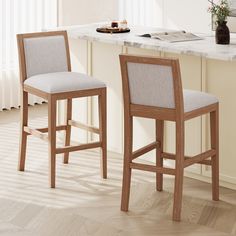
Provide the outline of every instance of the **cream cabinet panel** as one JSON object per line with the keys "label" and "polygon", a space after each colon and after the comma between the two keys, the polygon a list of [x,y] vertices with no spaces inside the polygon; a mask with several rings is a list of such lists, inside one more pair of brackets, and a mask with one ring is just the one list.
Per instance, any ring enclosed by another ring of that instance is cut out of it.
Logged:
{"label": "cream cabinet panel", "polygon": [[[87,74],[88,72],[88,61],[87,46],[88,42],[86,40],[70,39],[69,41],[71,58],[72,70],[73,71]],[[73,109],[72,118],[75,120],[85,123],[85,124],[89,122],[88,111],[88,99],[86,98],[76,98],[78,99],[73,99]],[[84,143],[88,141],[88,137],[87,133],[83,130],[75,128],[72,128],[72,140],[78,141]]]}
{"label": "cream cabinet panel", "polygon": [[[206,86],[207,92],[211,93],[215,95],[219,98],[220,102],[220,180],[230,183],[236,184],[236,173],[235,169],[236,165],[236,155],[235,151],[236,135],[236,102],[235,98],[236,92],[236,62],[226,62],[215,60],[208,60],[206,67],[207,68],[206,75]],[[210,176],[210,168],[204,167],[203,170],[204,175]]]}
{"label": "cream cabinet panel", "polygon": [[[181,70],[182,83],[184,89],[191,89],[201,91],[202,86],[201,79],[202,74],[201,73],[201,58],[197,57],[182,55],[175,54],[165,53],[164,57],[179,58]],[[201,122],[202,124],[201,117],[185,122],[185,155],[192,156],[202,153],[202,133]],[[166,122],[166,127],[165,146],[167,152],[175,152],[175,124],[172,122]],[[201,165],[194,165],[186,168],[186,170],[194,173],[201,174]]]}
{"label": "cream cabinet panel", "polygon": [[[96,78],[106,83],[107,87],[107,125],[108,133],[107,131],[108,139],[108,149],[115,152],[122,153],[123,151],[123,110],[122,87],[121,74],[120,69],[119,58],[119,54],[122,53],[122,47],[114,45],[101,43],[97,42],[92,42],[92,75]],[[97,105],[97,99],[93,99],[93,123],[98,126]]]}

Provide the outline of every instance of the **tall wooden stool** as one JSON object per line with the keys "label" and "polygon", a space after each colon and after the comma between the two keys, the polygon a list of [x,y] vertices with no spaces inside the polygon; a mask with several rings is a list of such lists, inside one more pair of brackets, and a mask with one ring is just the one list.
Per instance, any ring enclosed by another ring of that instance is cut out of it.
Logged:
{"label": "tall wooden stool", "polygon": [[[64,163],[68,163],[69,157],[69,152],[97,148],[102,148],[101,167],[101,176],[107,179],[107,155],[106,120],[106,85],[102,82],[84,74],[71,72],[71,66],[68,39],[66,31],[59,31],[55,32],[48,32],[17,35],[20,67],[21,97],[21,126],[19,158],[18,170],[24,171],[25,167],[26,148],[27,138],[28,135],[33,135],[48,142],[49,146],[49,166],[50,184],[51,188],[55,188],[56,158],[56,154],[60,154],[64,153]],[[87,97],[89,96],[98,96],[99,106],[99,128],[88,126],[72,120],[72,98]],[[28,93],[36,95],[48,101],[48,128],[34,129],[28,126]],[[71,126],[73,126],[97,133],[100,138],[98,142],[89,143],[76,146],[70,146],[71,130]],[[66,125],[56,125],[56,102],[59,100],[67,100]],[[65,147],[59,148],[56,147],[56,131],[65,130]]]}
{"label": "tall wooden stool", "polygon": [[[182,89],[180,68],[178,60],[172,59],[155,58],[126,55],[120,55],[120,59],[123,85],[124,107],[124,135],[125,141],[124,158],[123,181],[121,207],[121,211],[128,211],[130,191],[131,174],[131,170],[135,169],[154,172],[156,173],[156,187],[158,191],[162,191],[163,187],[163,174],[174,175],[175,178],[173,216],[173,220],[177,221],[181,221],[181,212],[183,185],[184,168],[196,163],[204,164],[212,166],[212,196],[213,200],[219,200],[219,108],[218,99],[214,96],[206,93],[195,91]],[[211,138],[211,149],[198,155],[191,157],[184,156],[184,151],[185,121],[205,114],[210,112]],[[156,139],[153,143],[133,152],[133,117],[140,117],[156,119]],[[176,125],[176,153],[174,154],[163,152],[164,121],[174,121]],[[156,148],[156,166],[136,163],[134,161],[136,158]],[[167,168],[163,167],[163,158],[168,159],[175,160],[175,168]]]}

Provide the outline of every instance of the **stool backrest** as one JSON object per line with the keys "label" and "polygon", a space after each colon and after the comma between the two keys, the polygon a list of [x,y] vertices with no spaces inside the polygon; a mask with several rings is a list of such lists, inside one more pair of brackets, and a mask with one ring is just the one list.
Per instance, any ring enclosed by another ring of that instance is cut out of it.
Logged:
{"label": "stool backrest", "polygon": [[57,72],[70,71],[71,69],[67,31],[56,31],[54,32],[46,32],[26,34],[18,34],[17,37],[19,57],[20,68],[21,82],[23,83],[25,79],[35,75],[49,73]]}
{"label": "stool backrest", "polygon": [[177,109],[183,111],[183,96],[181,78],[179,65],[179,61],[176,59],[168,59],[153,57],[148,57],[128,55],[120,55],[123,85],[124,101],[126,105],[132,104],[159,108],[170,109]]}

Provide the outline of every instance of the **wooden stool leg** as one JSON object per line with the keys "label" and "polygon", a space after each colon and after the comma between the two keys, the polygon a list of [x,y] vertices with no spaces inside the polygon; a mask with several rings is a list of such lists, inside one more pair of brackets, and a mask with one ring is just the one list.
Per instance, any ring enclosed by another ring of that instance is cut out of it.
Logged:
{"label": "wooden stool leg", "polygon": [[[156,141],[157,141],[161,144],[157,146],[156,153],[156,166],[159,167],[163,167],[163,157],[162,159],[161,155],[163,151],[163,146],[164,128],[164,121],[162,120],[156,120]],[[156,174],[156,190],[158,191],[162,191],[163,189],[163,174],[157,173]]]}
{"label": "wooden stool leg", "polygon": [[[66,126],[65,137],[65,146],[69,146],[70,145],[71,133],[71,125],[68,124],[68,121],[72,119],[72,99],[67,99],[66,116],[65,118],[67,127]],[[64,164],[68,164],[69,158],[69,152],[68,152],[64,154]]]}
{"label": "wooden stool leg", "polygon": [[216,155],[211,157],[212,163],[212,199],[216,201],[220,200],[219,199],[219,108],[217,107],[216,111],[210,113],[210,118],[211,136],[211,148],[216,150]]}
{"label": "wooden stool leg", "polygon": [[132,161],[132,156],[133,136],[133,116],[132,118],[129,114],[125,114],[124,127],[124,155],[123,174],[122,192],[121,205],[121,210],[124,211],[128,211],[129,201],[130,193],[131,175],[131,171],[130,164]]}
{"label": "wooden stool leg", "polygon": [[20,171],[24,171],[25,167],[26,150],[27,140],[27,134],[24,130],[24,126],[27,126],[28,124],[28,93],[23,91],[22,90],[21,101],[21,108],[20,106],[21,112],[21,121],[20,119],[21,125],[20,138],[19,151],[18,170]]}
{"label": "wooden stool leg", "polygon": [[55,188],[55,183],[56,165],[56,100],[52,95],[48,100],[48,129],[49,147],[49,183],[51,188]]}
{"label": "wooden stool leg", "polygon": [[98,99],[99,107],[99,121],[100,137],[100,141],[102,144],[101,151],[102,149],[101,162],[101,177],[105,179],[107,178],[107,111],[106,89],[104,89]]}
{"label": "wooden stool leg", "polygon": [[173,215],[173,220],[176,221],[180,221],[181,219],[182,198],[183,188],[184,167],[184,121],[177,121],[176,124],[176,174],[175,179],[174,196]]}

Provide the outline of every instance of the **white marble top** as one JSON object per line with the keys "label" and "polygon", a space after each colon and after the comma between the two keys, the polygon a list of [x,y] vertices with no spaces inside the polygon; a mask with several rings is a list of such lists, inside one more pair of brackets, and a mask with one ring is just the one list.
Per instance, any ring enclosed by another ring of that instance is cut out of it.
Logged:
{"label": "white marble top", "polygon": [[219,45],[215,44],[214,33],[210,35],[202,34],[196,34],[204,38],[203,40],[183,42],[172,43],[166,42],[156,39],[145,38],[137,36],[146,33],[166,31],[166,29],[164,30],[159,28],[141,27],[130,27],[131,31],[130,33],[115,34],[111,34],[97,33],[95,29],[103,24],[91,24],[78,26],[74,26],[59,28],[67,30],[70,38],[79,39],[85,39],[91,41],[95,41],[131,47],[143,48],[148,49],[166,52],[199,56],[206,58],[222,60],[229,61],[236,61],[236,34],[231,34],[231,45]]}

